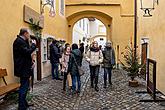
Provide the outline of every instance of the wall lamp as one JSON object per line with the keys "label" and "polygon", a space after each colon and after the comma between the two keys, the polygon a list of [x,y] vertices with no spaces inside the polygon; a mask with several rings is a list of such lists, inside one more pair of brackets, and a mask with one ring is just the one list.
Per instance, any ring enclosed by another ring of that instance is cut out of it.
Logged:
{"label": "wall lamp", "polygon": [[152,15],[151,16],[151,11],[155,9],[155,2],[158,6],[159,3],[159,0],[140,0],[141,4],[141,8],[140,9],[144,11],[144,15],[142,16],[147,17],[151,17]]}
{"label": "wall lamp", "polygon": [[42,16],[44,12],[44,7],[46,6],[50,6],[49,15],[50,17],[54,17],[55,15],[55,9],[54,4],[54,0],[40,0],[40,11]]}

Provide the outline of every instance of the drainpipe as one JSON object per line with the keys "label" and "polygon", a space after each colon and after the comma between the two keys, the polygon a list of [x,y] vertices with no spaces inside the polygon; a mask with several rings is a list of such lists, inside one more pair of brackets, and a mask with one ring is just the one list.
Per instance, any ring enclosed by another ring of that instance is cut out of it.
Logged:
{"label": "drainpipe", "polygon": [[137,44],[137,0],[134,0],[134,50],[135,48],[134,52],[134,56],[136,56],[137,50],[137,46],[136,48]]}

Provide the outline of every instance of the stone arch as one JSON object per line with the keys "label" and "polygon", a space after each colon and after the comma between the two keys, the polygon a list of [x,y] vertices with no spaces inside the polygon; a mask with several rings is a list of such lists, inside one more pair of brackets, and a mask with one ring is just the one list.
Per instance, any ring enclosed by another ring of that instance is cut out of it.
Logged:
{"label": "stone arch", "polygon": [[90,10],[85,10],[87,11],[82,11],[74,13],[71,15],[67,17],[68,25],[68,40],[71,44],[72,38],[73,28],[76,22],[83,18],[88,18],[93,17],[99,20],[105,25],[107,33],[106,31],[106,34],[107,40],[111,40],[112,38],[112,17],[102,12]]}

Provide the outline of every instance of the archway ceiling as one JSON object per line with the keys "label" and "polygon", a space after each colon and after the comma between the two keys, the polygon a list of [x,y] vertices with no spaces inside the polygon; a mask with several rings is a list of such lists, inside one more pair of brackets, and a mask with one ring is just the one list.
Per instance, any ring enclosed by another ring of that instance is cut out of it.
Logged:
{"label": "archway ceiling", "polygon": [[102,22],[104,22],[102,23],[106,25],[106,23],[109,23],[109,25],[112,21],[112,17],[102,12],[97,11],[85,10],[87,11],[82,11],[74,13],[71,15],[67,17],[67,19],[70,23],[70,21],[74,22],[74,24],[79,20],[83,18],[88,18],[92,17],[96,18]]}

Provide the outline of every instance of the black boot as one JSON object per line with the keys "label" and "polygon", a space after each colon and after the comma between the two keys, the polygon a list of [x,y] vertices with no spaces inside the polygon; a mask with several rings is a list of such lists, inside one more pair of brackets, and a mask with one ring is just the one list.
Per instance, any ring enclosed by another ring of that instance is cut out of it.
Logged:
{"label": "black boot", "polygon": [[99,90],[98,86],[96,84],[95,89],[95,91],[98,92]]}
{"label": "black boot", "polygon": [[107,86],[106,85],[105,83],[104,86],[105,90]]}
{"label": "black boot", "polygon": [[98,83],[98,76],[95,76],[95,91],[99,92],[97,91],[99,91],[98,85],[97,87]]}
{"label": "black boot", "polygon": [[111,79],[109,82],[110,85],[112,85]]}
{"label": "black boot", "polygon": [[109,76],[109,84],[112,85],[111,78],[111,76]]}
{"label": "black boot", "polygon": [[107,86],[107,81],[104,77],[104,88],[108,87]]}
{"label": "black boot", "polygon": [[91,77],[91,88],[94,88],[93,81],[93,77]]}
{"label": "black boot", "polygon": [[94,86],[92,82],[91,84],[91,88],[94,88]]}

